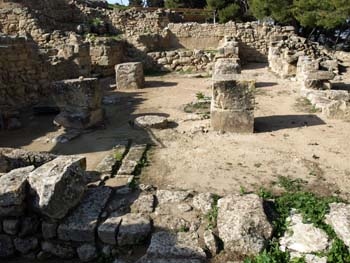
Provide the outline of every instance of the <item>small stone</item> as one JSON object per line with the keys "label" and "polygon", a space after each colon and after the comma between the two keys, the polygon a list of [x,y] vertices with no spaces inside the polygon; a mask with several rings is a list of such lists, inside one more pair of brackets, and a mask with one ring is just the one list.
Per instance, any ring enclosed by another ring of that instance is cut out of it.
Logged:
{"label": "small stone", "polygon": [[156,115],[146,115],[148,116],[143,116],[136,118],[134,122],[137,127],[144,128],[165,129],[168,125],[168,121],[166,117],[164,117]]}
{"label": "small stone", "polygon": [[157,190],[156,194],[157,198],[159,204],[170,203],[178,203],[184,201],[190,196],[189,192],[185,191],[179,191],[161,190]]}
{"label": "small stone", "polygon": [[101,241],[107,244],[115,245],[117,244],[117,240],[116,235],[117,237],[117,231],[122,221],[122,217],[121,219],[119,212],[115,213],[114,213],[105,221],[98,227],[98,235]]}
{"label": "small stone", "polygon": [[42,234],[44,239],[51,239],[56,237],[57,235],[57,223],[45,222],[45,220],[42,224]]}
{"label": "small stone", "polygon": [[211,230],[206,230],[203,235],[205,244],[211,255],[214,256],[219,252],[218,246],[217,239]]}
{"label": "small stone", "polygon": [[14,245],[17,251],[18,251],[22,254],[26,254],[33,250],[35,250],[38,246],[39,243],[37,238],[33,237],[28,237],[30,238],[15,238],[14,241]]}
{"label": "small stone", "polygon": [[77,249],[77,253],[79,257],[79,259],[83,262],[88,262],[93,260],[97,258],[97,251],[95,246],[90,244],[85,244],[81,246]]}
{"label": "small stone", "polygon": [[147,195],[140,196],[131,206],[131,211],[134,213],[152,213],[154,209],[154,202],[155,200],[153,195],[151,194]]}
{"label": "small stone", "polygon": [[21,220],[21,224],[19,233],[19,237],[25,237],[23,236],[33,235],[37,233],[40,222],[38,217],[34,216],[30,217],[26,217]]}
{"label": "small stone", "polygon": [[7,234],[12,235],[16,235],[18,233],[20,225],[20,221],[17,219],[7,219],[3,220],[3,231]]}
{"label": "small stone", "polygon": [[44,241],[43,243],[42,241],[41,247],[43,251],[51,254],[57,257],[64,259],[69,259],[74,257],[75,256],[75,252],[73,248],[71,247],[66,246],[58,244],[52,243],[53,242]]}
{"label": "small stone", "polygon": [[189,205],[185,203],[182,203],[178,205],[177,208],[180,212],[184,213],[188,212],[192,210],[192,207]]}
{"label": "small stone", "polygon": [[7,235],[0,234],[0,258],[4,258],[12,256],[15,252],[15,250],[12,241],[11,237]]}
{"label": "small stone", "polygon": [[193,199],[192,204],[195,209],[199,210],[204,214],[206,214],[211,210],[214,203],[214,195],[210,193],[201,193],[193,197]]}

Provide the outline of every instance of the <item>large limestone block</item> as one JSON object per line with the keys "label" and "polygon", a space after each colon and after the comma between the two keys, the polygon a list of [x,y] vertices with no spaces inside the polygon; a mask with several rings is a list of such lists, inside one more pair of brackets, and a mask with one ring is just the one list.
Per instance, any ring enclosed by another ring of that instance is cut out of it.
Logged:
{"label": "large limestone block", "polygon": [[102,122],[104,118],[104,112],[101,108],[102,102],[102,90],[96,78],[81,78],[77,79],[65,80],[53,83],[53,96],[56,103],[62,112],[55,118],[54,122],[58,125],[68,128],[81,129],[92,127]]}
{"label": "large limestone block", "polygon": [[43,214],[52,218],[61,219],[67,214],[69,210],[78,204],[85,190],[85,182],[84,178],[86,165],[86,160],[84,157],[72,156],[61,156],[45,164],[30,173],[28,180],[30,185],[33,196],[33,206],[39,210]]}
{"label": "large limestone block", "polygon": [[109,187],[97,187],[88,190],[85,194],[78,207],[67,217],[64,220],[58,227],[58,235],[59,239],[67,241],[88,242],[95,242],[95,233],[99,217],[109,198],[112,191]]}
{"label": "large limestone block", "polygon": [[261,252],[266,247],[268,240],[272,234],[272,227],[268,220],[264,211],[263,200],[254,194],[244,195],[245,196],[234,195],[228,196],[218,200],[218,213],[217,224],[220,237],[224,243],[225,250],[237,253],[241,255],[255,255]]}
{"label": "large limestone block", "polygon": [[334,203],[330,204],[330,211],[328,215],[326,215],[326,223],[330,225],[333,228],[337,235],[344,243],[350,250],[350,206],[349,204],[339,203]]}
{"label": "large limestone block", "polygon": [[213,93],[211,105],[211,125],[214,130],[227,132],[248,133],[252,133],[254,130],[254,107],[255,99],[254,95],[255,85],[254,81],[219,80],[214,80],[213,87]]}
{"label": "large limestone block", "polygon": [[128,89],[140,89],[144,88],[145,81],[144,77],[143,66],[141,62],[129,62],[131,63],[127,63],[119,64],[115,66],[116,76],[116,81],[117,89],[121,90]]}

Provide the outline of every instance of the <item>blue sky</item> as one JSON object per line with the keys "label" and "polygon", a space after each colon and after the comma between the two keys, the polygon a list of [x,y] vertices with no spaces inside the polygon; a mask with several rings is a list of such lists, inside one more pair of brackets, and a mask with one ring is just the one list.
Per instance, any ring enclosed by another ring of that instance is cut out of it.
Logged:
{"label": "blue sky", "polygon": [[116,3],[127,5],[128,4],[128,0],[107,0],[108,2],[113,4]]}

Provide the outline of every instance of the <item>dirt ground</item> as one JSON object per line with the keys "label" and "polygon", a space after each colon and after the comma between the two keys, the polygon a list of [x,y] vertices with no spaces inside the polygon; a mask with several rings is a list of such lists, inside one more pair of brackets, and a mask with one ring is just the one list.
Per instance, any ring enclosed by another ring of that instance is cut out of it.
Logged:
{"label": "dirt ground", "polygon": [[[209,191],[219,194],[239,192],[243,189],[247,191],[254,191],[262,187],[280,190],[275,183],[281,175],[293,179],[301,178],[307,182],[306,188],[324,194],[339,194],[347,199],[350,185],[350,122],[339,120],[329,120],[316,112],[299,98],[298,83],[280,79],[268,71],[266,65],[252,64],[245,68],[242,73],[243,79],[255,79],[257,83],[256,95],[255,126],[255,134],[221,134],[210,129],[210,120],[201,120],[195,114],[185,113],[184,105],[196,100],[196,93],[201,92],[207,96],[211,95],[211,78],[192,78],[182,75],[167,75],[147,78],[147,88],[137,91],[123,92],[107,91],[108,95],[117,96],[118,100],[116,105],[106,106],[108,120],[104,128],[89,132],[65,144],[54,144],[51,139],[63,132],[52,125],[53,116],[28,117],[23,120],[25,127],[20,130],[0,133],[0,146],[19,147],[31,150],[40,150],[63,154],[81,154],[87,157],[88,169],[93,169],[109,150],[119,141],[130,139],[137,143],[150,143],[154,144],[149,153],[149,165],[143,170],[141,182],[167,188],[193,189],[200,192]],[[145,131],[136,129],[129,122],[142,114],[157,114],[166,116],[172,121],[171,128],[164,130]]]}

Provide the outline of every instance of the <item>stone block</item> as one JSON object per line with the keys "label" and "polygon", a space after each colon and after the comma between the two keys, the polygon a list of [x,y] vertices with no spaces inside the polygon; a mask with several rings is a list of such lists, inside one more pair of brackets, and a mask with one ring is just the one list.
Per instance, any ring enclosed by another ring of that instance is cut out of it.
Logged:
{"label": "stone block", "polygon": [[241,72],[241,67],[239,61],[239,59],[235,58],[221,58],[215,63],[213,75],[219,76],[220,75],[231,75],[240,74]]}
{"label": "stone block", "polygon": [[129,62],[131,63],[127,63],[119,64],[115,66],[116,76],[116,81],[117,89],[120,90],[136,89],[140,89],[144,88],[145,82],[143,68],[143,66],[141,62]]}
{"label": "stone block", "polygon": [[255,101],[254,97],[255,83],[254,81],[217,80],[214,80],[213,87],[213,93],[211,105],[211,124],[213,129],[217,131],[247,133],[252,133],[254,130],[254,105]]}
{"label": "stone block", "polygon": [[118,230],[117,238],[117,242],[119,246],[132,245],[136,245],[140,244],[147,239],[148,236],[151,232],[151,222],[149,216],[144,216],[140,214],[134,214],[130,213],[122,216],[122,222]]}
{"label": "stone block", "polygon": [[90,242],[95,242],[95,232],[97,225],[99,217],[108,200],[111,193],[111,189],[106,187],[98,187],[89,189],[86,193],[84,197],[81,201],[79,206],[67,217],[64,220],[58,227],[58,235],[59,239],[67,241]]}
{"label": "stone block", "polygon": [[143,144],[141,145],[132,145],[128,153],[125,157],[122,162],[122,164],[117,173],[117,177],[123,177],[133,175],[134,172],[139,162],[142,158],[145,151],[146,151],[147,145]]}
{"label": "stone block", "polygon": [[101,241],[107,244],[116,245],[117,243],[117,232],[122,220],[121,216],[120,218],[118,211],[114,213],[105,221],[98,227],[98,235]]}
{"label": "stone block", "polygon": [[30,174],[28,179],[33,197],[33,207],[39,210],[43,214],[51,218],[60,219],[66,215],[70,209],[76,206],[79,202],[85,190],[85,183],[84,179],[86,163],[86,159],[84,157],[72,156],[60,156],[54,160],[43,165],[35,170]]}
{"label": "stone block", "polygon": [[0,234],[0,258],[4,258],[12,256],[15,252],[14,246],[12,240],[10,236],[6,235]]}

